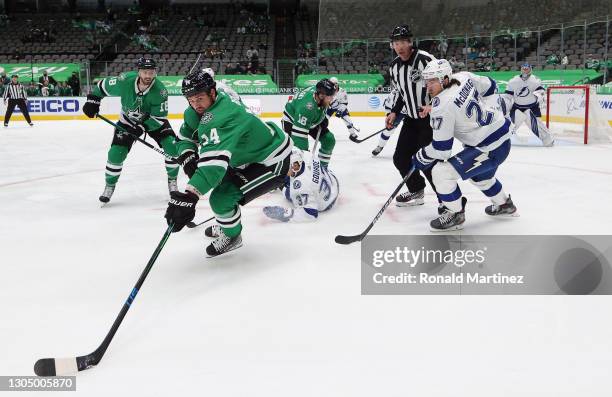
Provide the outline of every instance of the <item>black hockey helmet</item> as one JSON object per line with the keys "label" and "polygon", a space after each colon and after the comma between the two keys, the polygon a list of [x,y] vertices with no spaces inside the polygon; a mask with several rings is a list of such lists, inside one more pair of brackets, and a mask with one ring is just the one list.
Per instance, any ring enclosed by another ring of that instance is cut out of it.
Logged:
{"label": "black hockey helmet", "polygon": [[325,78],[321,80],[316,84],[316,92],[319,93],[323,94],[327,96],[334,96],[336,91],[335,86],[333,82],[326,78]]}
{"label": "black hockey helmet", "polygon": [[390,40],[392,41],[399,40],[412,39],[413,35],[409,26],[407,25],[402,25],[394,28],[390,36]]}
{"label": "black hockey helmet", "polygon": [[156,69],[157,67],[155,60],[151,58],[147,57],[140,57],[137,61],[137,68],[140,69]]}
{"label": "black hockey helmet", "polygon": [[185,97],[189,97],[202,92],[209,93],[212,88],[216,88],[216,84],[213,78],[209,74],[199,70],[191,73],[184,77],[182,84],[182,93]]}

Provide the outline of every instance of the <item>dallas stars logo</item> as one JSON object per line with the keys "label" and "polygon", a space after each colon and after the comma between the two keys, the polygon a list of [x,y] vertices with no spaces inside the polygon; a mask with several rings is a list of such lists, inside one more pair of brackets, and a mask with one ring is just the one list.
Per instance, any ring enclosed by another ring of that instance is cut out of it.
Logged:
{"label": "dallas stars logo", "polygon": [[308,110],[312,110],[313,108],[313,104],[310,102],[309,101],[306,105],[306,107]]}
{"label": "dallas stars logo", "polygon": [[213,119],[213,114],[209,112],[205,112],[201,118],[200,122],[201,124],[205,124],[209,122]]}

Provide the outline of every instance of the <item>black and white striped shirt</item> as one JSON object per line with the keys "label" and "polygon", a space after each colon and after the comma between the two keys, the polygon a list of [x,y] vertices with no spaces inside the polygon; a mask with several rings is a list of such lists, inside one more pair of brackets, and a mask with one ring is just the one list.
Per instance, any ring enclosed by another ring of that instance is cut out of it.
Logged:
{"label": "black and white striped shirt", "polygon": [[15,84],[11,83],[7,85],[6,84],[4,94],[3,96],[4,100],[9,99],[22,99],[27,100],[27,96],[26,89],[19,83]]}
{"label": "black and white striped shirt", "polygon": [[422,50],[414,49],[409,59],[404,62],[398,55],[392,62],[389,70],[393,87],[397,88],[400,94],[392,108],[392,112],[399,114],[405,109],[408,117],[413,118],[419,118],[418,109],[429,104],[429,97],[426,91],[426,86],[421,74],[426,65],[437,58]]}

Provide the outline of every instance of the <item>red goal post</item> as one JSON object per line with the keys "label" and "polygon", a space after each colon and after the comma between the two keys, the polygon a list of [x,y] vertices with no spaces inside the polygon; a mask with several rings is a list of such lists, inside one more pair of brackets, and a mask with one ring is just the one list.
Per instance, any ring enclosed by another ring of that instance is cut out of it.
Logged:
{"label": "red goal post", "polygon": [[[589,136],[589,117],[590,113],[591,87],[587,85],[578,85],[574,86],[550,86],[547,88],[546,103],[546,124],[547,128],[550,128],[551,116],[552,111],[551,106],[551,99],[553,91],[574,90],[584,90],[585,94],[583,118],[584,130],[583,143],[587,145]],[[573,118],[569,115],[570,111],[568,108],[566,115],[557,116],[553,115],[553,117],[559,117],[559,121],[564,122],[572,122],[568,119]]]}

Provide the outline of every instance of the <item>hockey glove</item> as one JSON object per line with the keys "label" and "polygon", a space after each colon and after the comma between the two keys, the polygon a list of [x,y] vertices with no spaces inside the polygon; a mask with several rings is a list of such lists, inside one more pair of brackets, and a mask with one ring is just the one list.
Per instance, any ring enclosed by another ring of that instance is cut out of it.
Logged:
{"label": "hockey glove", "polygon": [[[127,133],[128,134],[123,133],[129,138],[135,141],[135,137],[139,137],[147,132],[144,126],[145,125],[139,124],[132,125],[130,124],[124,123],[120,123],[119,126],[124,129]],[[122,131],[119,131],[121,135]]]}
{"label": "hockey glove", "polygon": [[89,117],[90,118],[94,118],[99,112],[101,100],[103,98],[90,94],[86,96],[88,97],[86,102],[83,106],[83,113]]}
{"label": "hockey glove", "polygon": [[197,164],[199,157],[197,153],[191,150],[187,150],[177,158],[177,162],[183,167],[183,170],[188,177],[190,178],[194,175],[198,168]]}
{"label": "hockey glove", "polygon": [[290,208],[286,208],[279,206],[267,206],[263,208],[264,214],[270,218],[276,220],[283,222],[288,222],[293,216],[294,210]]}
{"label": "hockey glove", "polygon": [[422,170],[426,170],[434,165],[437,160],[430,157],[426,155],[424,148],[421,148],[412,158],[412,163],[415,169]]}
{"label": "hockey glove", "polygon": [[184,192],[173,191],[170,195],[171,198],[169,202],[165,217],[169,225],[172,221],[174,224],[173,232],[179,232],[186,224],[194,219],[196,210],[195,208],[199,198],[196,194],[188,191]]}

